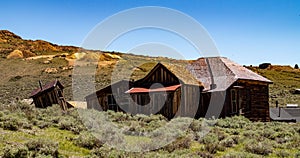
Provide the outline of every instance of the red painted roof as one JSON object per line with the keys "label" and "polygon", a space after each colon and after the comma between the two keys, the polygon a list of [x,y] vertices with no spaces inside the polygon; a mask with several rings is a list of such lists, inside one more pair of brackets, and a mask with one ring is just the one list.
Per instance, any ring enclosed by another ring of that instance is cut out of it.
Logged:
{"label": "red painted roof", "polygon": [[48,90],[49,89],[50,89],[56,86],[57,85],[61,87],[62,89],[63,87],[63,85],[57,80],[50,82],[43,86],[42,85],[42,90],[41,88],[35,89],[35,90],[31,92],[31,96],[29,97],[32,97],[38,94]]}
{"label": "red painted roof", "polygon": [[168,86],[170,87],[157,88],[153,89],[141,88],[135,87],[137,88],[132,88],[129,90],[124,93],[131,93],[129,94],[136,93],[143,93],[158,92],[163,92],[174,91],[180,87],[182,86],[179,83],[178,85]]}

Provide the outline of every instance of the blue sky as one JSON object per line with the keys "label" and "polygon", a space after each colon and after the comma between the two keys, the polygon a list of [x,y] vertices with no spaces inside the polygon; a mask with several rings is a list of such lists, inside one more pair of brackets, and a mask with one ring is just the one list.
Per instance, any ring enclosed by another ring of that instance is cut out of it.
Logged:
{"label": "blue sky", "polygon": [[[276,64],[284,64],[293,65],[300,62],[300,1],[282,0],[184,0],[155,0],[141,1],[133,0],[129,1],[125,0],[101,1],[92,0],[88,1],[80,0],[53,0],[45,1],[34,0],[20,1],[8,0],[1,3],[0,18],[0,29],[7,29],[17,34],[26,39],[41,39],[62,45],[71,45],[80,46],[83,41],[91,30],[99,23],[105,19],[121,11],[135,7],[150,6],[157,6],[171,8],[182,12],[197,20],[208,32],[215,42],[221,56],[225,56],[241,64],[254,65],[264,62],[270,62]],[[169,38],[170,34],[165,34],[160,31],[144,30],[144,32],[133,32],[122,37],[111,46],[108,50],[113,50],[126,52],[129,48],[126,47],[131,40],[136,39],[143,41],[156,42],[168,41],[168,45],[172,45],[172,39],[176,40],[176,38]],[[184,56],[188,58],[198,58],[190,54],[192,50],[185,43],[179,44],[177,39],[177,46],[180,45],[179,51]],[[158,37],[165,40],[154,41]]]}

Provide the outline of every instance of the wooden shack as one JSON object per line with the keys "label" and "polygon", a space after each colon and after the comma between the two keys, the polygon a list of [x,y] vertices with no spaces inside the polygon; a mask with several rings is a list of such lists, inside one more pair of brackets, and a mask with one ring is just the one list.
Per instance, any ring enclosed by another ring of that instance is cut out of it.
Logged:
{"label": "wooden shack", "polygon": [[[235,115],[243,115],[251,120],[258,121],[270,121],[269,110],[269,85],[273,82],[269,80],[236,63],[235,63],[228,59],[223,57],[211,57],[209,58],[200,58],[189,65],[188,68],[193,75],[204,85],[204,89],[201,95],[202,100],[200,107],[202,110],[199,115],[201,117],[223,117]],[[209,111],[209,107],[213,107],[214,110]]]}
{"label": "wooden shack", "polygon": [[134,82],[125,81],[123,80],[112,84],[86,97],[88,108],[92,108],[100,110],[110,110],[128,112],[134,114],[140,113],[145,114],[161,114],[170,119],[176,116],[186,116],[195,117],[200,101],[200,94],[203,88],[200,82],[195,79],[186,69],[179,65],[163,63],[158,63],[145,77]]}
{"label": "wooden shack", "polygon": [[66,107],[66,103],[63,92],[64,86],[57,80],[50,82],[43,86],[42,85],[41,81],[39,81],[39,88],[35,90],[31,93],[30,98],[32,98],[36,108],[45,108],[49,106],[52,106],[52,104],[59,104],[63,110],[66,110],[67,106]]}
{"label": "wooden shack", "polygon": [[125,92],[133,86],[133,82],[126,80],[121,80],[111,84],[100,90],[85,97],[85,98],[87,102],[87,107],[88,109],[92,109],[92,108],[100,111],[104,111],[111,110],[120,112],[125,110],[122,109],[124,108],[119,107],[122,105],[118,105],[116,100],[118,100],[118,103],[124,105],[124,106],[128,104],[128,99],[125,93]]}

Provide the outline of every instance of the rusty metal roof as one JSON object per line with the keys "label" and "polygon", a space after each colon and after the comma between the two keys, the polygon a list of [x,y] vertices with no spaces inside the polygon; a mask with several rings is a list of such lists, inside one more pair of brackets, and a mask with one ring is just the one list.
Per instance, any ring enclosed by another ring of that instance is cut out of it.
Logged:
{"label": "rusty metal roof", "polygon": [[40,88],[36,89],[33,91],[31,93],[30,97],[32,97],[42,93],[48,90],[57,86],[60,86],[61,90],[62,89],[65,87],[57,80],[50,82],[43,86],[42,85],[42,89]]}
{"label": "rusty metal roof", "polygon": [[137,93],[144,93],[159,92],[168,92],[177,90],[177,89],[182,86],[179,84],[178,85],[168,86],[169,87],[154,88],[150,89],[152,88],[147,89],[149,88],[140,88],[138,87],[132,88],[124,93],[128,93],[130,94]]}
{"label": "rusty metal roof", "polygon": [[[242,66],[224,57],[208,57],[206,58],[200,58],[193,62],[189,65],[187,67],[189,70],[197,79],[199,81],[204,85],[204,90],[209,91],[223,91],[227,89],[229,87],[236,81],[240,79],[245,80],[250,80],[264,82],[268,83],[272,83],[273,82],[261,76]],[[211,90],[210,88],[211,84],[215,84],[216,88]]]}

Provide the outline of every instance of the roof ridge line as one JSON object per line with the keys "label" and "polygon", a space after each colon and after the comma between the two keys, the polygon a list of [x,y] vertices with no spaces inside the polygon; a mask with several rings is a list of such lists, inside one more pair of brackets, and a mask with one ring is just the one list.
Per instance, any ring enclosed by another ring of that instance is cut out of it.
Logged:
{"label": "roof ridge line", "polygon": [[[226,63],[226,62],[223,61],[224,58],[222,57],[220,57],[220,59],[224,65],[231,73],[231,75],[232,73],[235,79],[237,76],[228,66]],[[228,61],[229,59],[226,58]],[[232,62],[234,61],[229,60]]]}

